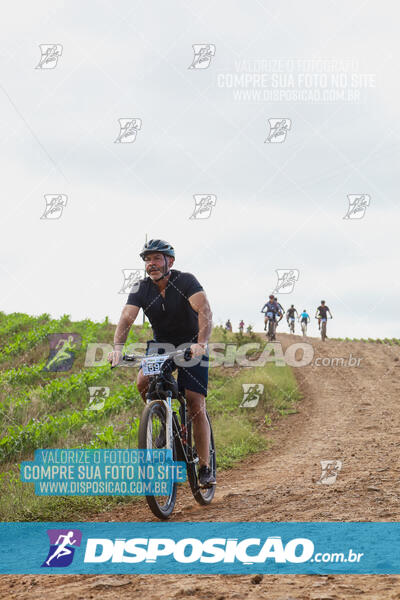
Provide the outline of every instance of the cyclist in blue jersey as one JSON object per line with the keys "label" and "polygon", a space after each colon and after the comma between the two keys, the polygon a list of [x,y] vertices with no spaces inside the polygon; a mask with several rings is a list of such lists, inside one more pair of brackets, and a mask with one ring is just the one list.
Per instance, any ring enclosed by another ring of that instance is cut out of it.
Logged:
{"label": "cyclist in blue jersey", "polygon": [[306,309],[304,309],[302,313],[300,315],[298,319],[300,321],[302,330],[303,336],[306,336],[307,328],[307,326],[310,322],[310,317],[308,313],[307,314]]}
{"label": "cyclist in blue jersey", "polygon": [[269,301],[262,307],[261,312],[265,313],[265,317],[264,322],[265,322],[264,329],[265,331],[267,329],[267,325],[270,318],[276,325],[276,317],[279,316],[279,322],[283,316],[282,307],[277,303],[273,294],[269,295]]}
{"label": "cyclist in blue jersey", "polygon": [[304,309],[302,313],[300,315],[298,319],[301,322],[305,322],[306,324],[310,323],[310,317],[308,313],[307,314],[306,309]]}

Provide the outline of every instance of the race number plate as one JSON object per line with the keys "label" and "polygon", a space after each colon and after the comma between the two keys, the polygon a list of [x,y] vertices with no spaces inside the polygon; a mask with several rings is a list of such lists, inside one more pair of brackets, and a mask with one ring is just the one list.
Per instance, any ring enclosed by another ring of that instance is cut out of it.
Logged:
{"label": "race number plate", "polygon": [[160,373],[162,364],[166,361],[166,357],[160,356],[153,357],[149,357],[142,360],[142,368],[143,374],[147,376],[156,375]]}

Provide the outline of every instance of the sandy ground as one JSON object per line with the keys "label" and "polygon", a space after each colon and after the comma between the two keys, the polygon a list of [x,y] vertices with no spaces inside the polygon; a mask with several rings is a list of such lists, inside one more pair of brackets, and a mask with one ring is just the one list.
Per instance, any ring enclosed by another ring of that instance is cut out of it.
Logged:
{"label": "sandy ground", "polygon": [[[361,360],[359,367],[327,366],[311,365],[293,370],[304,398],[298,405],[298,412],[281,420],[270,436],[274,442],[271,449],[251,457],[234,470],[220,475],[215,500],[209,507],[202,507],[194,503],[188,492],[180,492],[172,520],[179,521],[400,521],[400,417],[398,406],[400,383],[400,348],[359,342],[339,342],[328,340],[324,343],[314,338],[309,338],[317,357],[349,357],[350,353]],[[151,576],[60,575],[32,576],[0,576],[0,598],[39,598],[88,599],[144,598],[161,600],[190,598],[224,600],[236,598],[290,600],[307,600],[352,599],[361,595],[365,599],[400,599],[400,576],[384,575],[330,575],[326,576],[292,575],[264,575],[261,579],[250,576]],[[95,515],[89,520],[138,521],[155,520],[144,502],[122,507],[106,515]],[[342,460],[342,467],[333,485],[317,485],[321,472],[320,460]],[[279,335],[284,349],[289,343],[301,341],[298,336]]]}

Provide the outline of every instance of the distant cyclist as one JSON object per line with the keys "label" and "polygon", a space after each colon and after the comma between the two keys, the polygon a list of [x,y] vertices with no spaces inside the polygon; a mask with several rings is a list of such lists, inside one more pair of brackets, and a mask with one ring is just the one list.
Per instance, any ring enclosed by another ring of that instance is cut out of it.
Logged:
{"label": "distant cyclist", "polygon": [[301,328],[304,336],[305,334],[306,336],[307,326],[310,322],[310,317],[308,313],[307,314],[306,309],[304,309],[302,313],[300,315],[298,319],[299,320],[301,324]]}
{"label": "distant cyclist", "polygon": [[294,323],[295,319],[295,315],[296,313],[298,319],[298,313],[293,304],[292,304],[290,308],[287,310],[286,315],[288,325],[290,326],[290,323]]}
{"label": "distant cyclist", "polygon": [[321,305],[317,308],[316,315],[315,315],[318,320],[318,326],[320,330],[321,328],[321,320],[325,320],[326,322],[328,312],[331,319],[332,318],[333,318],[329,308],[326,304],[324,300],[321,300]]}
{"label": "distant cyclist", "polygon": [[239,324],[239,332],[242,333],[243,333],[244,328],[244,324],[245,325],[243,320],[241,320]]}
{"label": "distant cyclist", "polygon": [[300,322],[304,322],[307,324],[311,323],[310,322],[310,317],[308,313],[307,314],[306,309],[304,309],[302,313],[300,315],[298,319]]}
{"label": "distant cyclist", "polygon": [[228,319],[225,325],[225,330],[231,332],[232,332],[232,325],[230,319]]}
{"label": "distant cyclist", "polygon": [[282,308],[280,304],[276,301],[274,296],[272,293],[269,297],[269,300],[260,311],[265,313],[265,321],[264,330],[266,330],[269,317],[276,323],[276,317],[279,316],[281,321],[283,315]]}

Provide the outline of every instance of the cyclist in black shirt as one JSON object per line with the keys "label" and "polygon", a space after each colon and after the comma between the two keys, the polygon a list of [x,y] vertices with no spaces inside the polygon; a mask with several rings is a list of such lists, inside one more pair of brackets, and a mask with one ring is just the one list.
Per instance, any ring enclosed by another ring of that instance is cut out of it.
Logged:
{"label": "cyclist in black shirt", "polygon": [[[171,269],[175,258],[174,248],[167,242],[157,239],[146,243],[140,255],[144,261],[147,277],[134,286],[123,309],[114,337],[114,351],[109,354],[108,359],[113,366],[121,361],[122,350],[130,329],[141,308],[149,319],[153,329],[154,341],[159,344],[178,346],[185,344],[190,347],[193,357],[202,357],[201,362],[189,367],[178,366],[178,385],[180,390],[184,391],[193,425],[194,436],[199,458],[199,481],[202,486],[215,485],[215,479],[208,464],[210,432],[205,412],[208,378],[208,361],[207,344],[212,328],[212,314],[207,297],[201,285],[192,274]],[[137,383],[140,394],[145,402],[149,379],[139,369]]]}
{"label": "cyclist in black shirt", "polygon": [[294,322],[295,318],[295,312],[298,318],[298,313],[293,304],[288,310],[287,310],[286,315],[288,325],[290,328],[290,321]]}
{"label": "cyclist in black shirt", "polygon": [[326,320],[327,319],[327,315],[329,312],[330,318],[333,318],[329,308],[328,305],[327,307],[324,300],[321,300],[321,304],[317,309],[316,314],[316,318],[318,318],[318,325],[320,330],[321,328],[321,321],[322,319]]}

